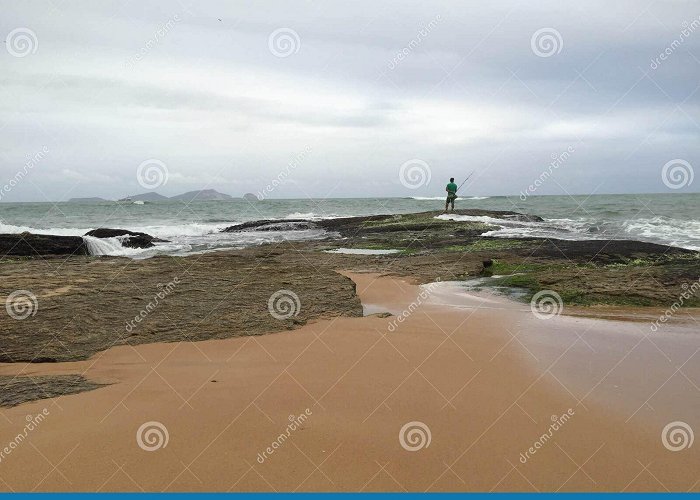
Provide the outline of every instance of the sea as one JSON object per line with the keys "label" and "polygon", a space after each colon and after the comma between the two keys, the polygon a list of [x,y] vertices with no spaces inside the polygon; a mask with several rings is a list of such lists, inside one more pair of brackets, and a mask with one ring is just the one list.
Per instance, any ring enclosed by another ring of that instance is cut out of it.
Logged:
{"label": "sea", "polygon": [[[118,255],[145,259],[156,255],[183,255],[238,248],[284,240],[322,239],[330,236],[321,229],[294,231],[251,231],[223,234],[220,229],[242,222],[265,219],[316,219],[383,214],[398,214],[444,209],[444,197],[414,197],[408,198],[267,199],[260,201],[237,199],[226,201],[172,201],[140,204],[119,202],[70,203],[0,203],[0,234],[28,232],[42,234],[83,236],[89,230],[101,227],[126,229],[146,233],[169,241],[148,249],[132,249],[123,247],[118,238],[102,239],[85,237],[90,253],[97,255]],[[484,221],[498,227],[487,236],[510,238],[523,236],[574,240],[597,239],[630,239],[700,250],[700,193],[683,194],[643,194],[572,196],[532,196],[522,199],[518,196],[466,197],[457,199],[456,208],[474,208],[492,210],[509,210],[542,217],[544,222],[507,221],[485,217],[455,216],[459,219]]]}

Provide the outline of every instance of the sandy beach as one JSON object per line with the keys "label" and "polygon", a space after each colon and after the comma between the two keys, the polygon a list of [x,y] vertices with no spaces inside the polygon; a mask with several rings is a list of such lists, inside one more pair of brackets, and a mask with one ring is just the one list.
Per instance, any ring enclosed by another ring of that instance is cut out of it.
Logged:
{"label": "sandy beach", "polygon": [[[254,337],[113,347],[83,362],[39,364],[2,364],[0,375],[81,374],[92,381],[110,385],[85,392],[2,409],[5,441],[24,428],[27,415],[47,413],[29,437],[0,462],[0,487],[6,491],[498,491],[699,491],[697,445],[673,452],[663,445],[662,430],[672,420],[698,426],[700,374],[692,310],[672,333],[650,336],[647,323],[593,319],[562,315],[546,320],[535,318],[528,305],[486,293],[467,294],[446,283],[421,287],[401,278],[368,273],[346,273],[357,284],[357,292],[367,312],[385,310],[393,316],[341,317],[314,321],[292,331]],[[138,442],[139,428],[149,421],[155,431]],[[400,433],[409,422],[414,429]]]}

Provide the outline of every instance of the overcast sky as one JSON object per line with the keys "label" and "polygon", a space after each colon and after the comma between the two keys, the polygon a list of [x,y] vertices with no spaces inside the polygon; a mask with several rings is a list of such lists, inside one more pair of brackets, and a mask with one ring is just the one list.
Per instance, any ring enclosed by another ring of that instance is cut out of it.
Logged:
{"label": "overcast sky", "polygon": [[[271,198],[441,195],[450,175],[460,180],[472,169],[477,170],[469,189],[473,195],[518,194],[548,169],[553,174],[535,193],[700,192],[700,181],[672,190],[663,182],[662,169],[670,161],[700,169],[700,4],[695,0],[521,1],[458,2],[442,1],[285,1],[225,2],[5,0],[0,21],[5,46],[0,52],[0,187],[15,179],[29,158],[44,153],[4,195],[1,201],[42,201],[84,196],[114,198],[146,191],[139,182],[139,165],[168,171],[167,181],[155,189],[165,195],[210,187],[235,196],[263,191],[277,177],[284,181],[268,194]],[[555,169],[547,165],[564,152],[569,152]]]}

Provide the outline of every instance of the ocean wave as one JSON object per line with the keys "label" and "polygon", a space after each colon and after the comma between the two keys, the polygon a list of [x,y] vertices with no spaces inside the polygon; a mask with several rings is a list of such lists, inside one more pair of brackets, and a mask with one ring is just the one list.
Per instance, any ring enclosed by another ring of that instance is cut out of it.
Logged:
{"label": "ocean wave", "polygon": [[20,226],[9,224],[0,223],[0,234],[17,234],[25,232],[29,232],[34,234],[66,236],[81,236],[94,228],[49,228],[45,229],[26,226]]}
{"label": "ocean wave", "polygon": [[287,215],[283,219],[297,219],[318,220],[331,219],[343,217],[335,214],[326,214],[320,215],[314,212],[300,213],[302,212],[294,212]]}
{"label": "ocean wave", "polygon": [[327,236],[326,231],[319,229],[311,229],[307,230],[299,230],[264,232],[240,232],[224,233],[218,232],[199,235],[185,235],[171,236],[167,242],[157,242],[153,247],[142,249],[123,247],[120,238],[98,238],[83,236],[91,255],[112,256],[121,256],[139,259],[151,257],[157,255],[189,255],[231,249],[236,249],[283,241],[310,240],[319,239]]}
{"label": "ocean wave", "polygon": [[696,220],[685,220],[671,219],[667,217],[656,217],[648,219],[641,219],[625,221],[622,226],[624,232],[627,237],[636,237],[667,242],[667,244],[696,250],[700,250],[700,221]]}
{"label": "ocean wave", "polygon": [[149,226],[129,227],[128,229],[134,231],[143,232],[160,238],[169,239],[169,237],[184,236],[202,236],[219,233],[223,229],[232,223],[220,224],[189,223],[180,225],[153,225]]}
{"label": "ocean wave", "polygon": [[83,236],[83,239],[88,249],[88,253],[91,255],[100,256],[106,255],[117,256],[128,256],[132,257],[143,253],[145,249],[132,248],[123,246],[121,241],[118,237],[106,238],[100,238],[89,236]]}
{"label": "ocean wave", "polygon": [[90,231],[99,227],[108,227],[146,233],[157,237],[166,239],[177,236],[201,236],[216,233],[231,224],[203,224],[197,223],[169,225],[134,226],[122,224],[106,224],[92,227],[82,228],[38,228],[26,226],[20,226],[0,223],[0,234],[16,234],[24,232],[29,232],[34,234],[68,236],[81,236]]}
{"label": "ocean wave", "polygon": [[621,221],[609,220],[598,220],[591,218],[570,219],[568,218],[546,219],[542,222],[532,222],[501,219],[485,216],[472,216],[453,214],[442,214],[435,218],[449,220],[479,222],[498,227],[494,230],[486,232],[482,236],[509,238],[521,238],[525,237],[561,239],[566,240],[615,240],[630,239],[674,246],[694,250],[700,250],[700,221],[671,219],[664,217]]}

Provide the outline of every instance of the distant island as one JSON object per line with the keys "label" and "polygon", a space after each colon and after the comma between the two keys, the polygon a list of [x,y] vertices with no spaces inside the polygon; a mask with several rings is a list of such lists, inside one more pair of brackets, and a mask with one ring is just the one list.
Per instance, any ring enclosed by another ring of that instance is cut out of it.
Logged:
{"label": "distant island", "polygon": [[[212,189],[206,189],[191,191],[170,197],[164,196],[155,192],[149,192],[125,197],[118,200],[120,202],[134,202],[138,201],[145,202],[180,201],[190,202],[193,201],[225,201],[235,199],[231,196]],[[70,203],[88,203],[107,202],[112,201],[97,197],[84,197],[80,198],[72,198],[67,201]]]}
{"label": "distant island", "polygon": [[229,195],[217,191],[213,189],[207,189],[203,190],[199,190],[191,191],[170,197],[163,196],[155,192],[151,192],[130,196],[117,201],[135,201],[156,202],[169,200],[190,202],[193,201],[220,201],[231,200],[234,198]]}
{"label": "distant island", "polygon": [[169,198],[165,196],[159,194],[155,192],[146,193],[130,196],[117,200],[118,201],[141,201],[156,202],[169,200]]}
{"label": "distant island", "polygon": [[207,190],[191,191],[168,198],[171,200],[194,201],[192,200],[203,201],[220,201],[231,200],[234,198],[229,195],[218,192],[213,189],[205,189]]}
{"label": "distant island", "polygon": [[68,200],[68,202],[73,203],[90,203],[105,202],[110,201],[99,197],[98,197],[84,197],[80,198],[72,198]]}

